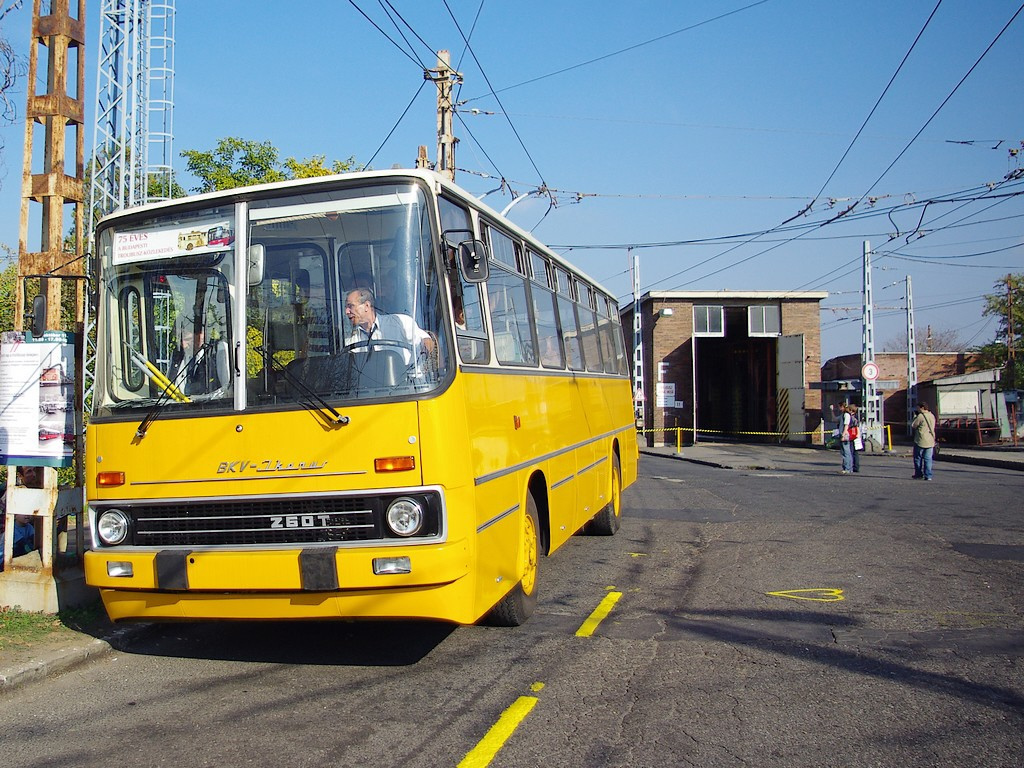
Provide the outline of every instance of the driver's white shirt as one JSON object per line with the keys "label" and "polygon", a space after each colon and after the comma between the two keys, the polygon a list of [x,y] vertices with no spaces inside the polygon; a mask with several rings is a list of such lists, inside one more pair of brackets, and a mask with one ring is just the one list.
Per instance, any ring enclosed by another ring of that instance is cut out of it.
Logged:
{"label": "driver's white shirt", "polygon": [[[345,344],[350,345],[370,342],[364,346],[356,347],[353,351],[358,352],[373,349],[388,349],[388,345],[376,345],[372,343],[376,339],[403,342],[418,354],[422,342],[429,338],[429,334],[420,328],[409,315],[377,313],[375,321],[368,332],[360,326],[355,326],[352,333],[346,337]],[[413,353],[404,346],[401,350],[405,365],[412,365]]]}

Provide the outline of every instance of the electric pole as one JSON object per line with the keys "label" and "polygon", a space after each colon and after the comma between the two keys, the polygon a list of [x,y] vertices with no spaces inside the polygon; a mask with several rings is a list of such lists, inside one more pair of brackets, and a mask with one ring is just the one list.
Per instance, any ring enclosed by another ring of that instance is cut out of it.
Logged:
{"label": "electric pole", "polygon": [[643,329],[642,325],[639,254],[634,252],[634,248],[628,248],[631,265],[634,304],[633,309],[633,339],[634,361],[634,411],[637,428],[644,428],[645,408],[644,377],[643,373]]}
{"label": "electric pole", "polygon": [[1013,286],[1012,275],[1007,275],[1005,279],[1007,290],[1007,355],[1008,369],[1010,377],[1009,388],[1016,389],[1015,348],[1016,348],[1013,321]]}
{"label": "electric pole", "polygon": [[[873,307],[873,293],[871,277],[870,241],[863,241],[863,303],[862,326],[862,371],[869,363],[875,365],[875,351]],[[882,433],[882,417],[875,379],[864,377],[862,373],[863,389],[863,405],[866,415],[865,422],[868,434],[872,440],[877,440],[876,446],[884,444]]]}
{"label": "electric pole", "polygon": [[[449,50],[439,50],[436,69],[424,71],[424,77],[434,82],[437,87],[437,150],[435,170],[454,182],[455,174],[455,146],[458,140],[454,135],[453,126],[454,105],[452,99],[452,86],[462,83],[462,75],[451,68]],[[422,167],[420,164],[423,158],[421,154],[417,161],[417,167]]]}
{"label": "electric pole", "polygon": [[907,333],[907,367],[908,372],[907,381],[907,418],[906,435],[911,435],[910,425],[914,419],[917,405],[917,396],[918,374],[916,358],[916,340],[911,277],[907,274],[906,281]]}

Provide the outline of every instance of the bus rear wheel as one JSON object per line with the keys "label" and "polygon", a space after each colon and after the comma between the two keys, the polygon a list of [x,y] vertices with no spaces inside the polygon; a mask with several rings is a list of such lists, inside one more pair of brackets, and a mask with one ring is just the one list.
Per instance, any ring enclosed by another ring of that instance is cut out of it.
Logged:
{"label": "bus rear wheel", "polygon": [[613,535],[619,530],[621,517],[621,470],[618,455],[613,455],[612,460],[609,502],[591,520],[586,527],[586,532],[592,535],[601,535],[608,536]]}
{"label": "bus rear wheel", "polygon": [[540,548],[540,538],[539,517],[534,497],[530,494],[527,498],[527,507],[523,518],[522,539],[523,573],[520,582],[488,613],[487,622],[495,626],[520,626],[534,613],[537,603]]}

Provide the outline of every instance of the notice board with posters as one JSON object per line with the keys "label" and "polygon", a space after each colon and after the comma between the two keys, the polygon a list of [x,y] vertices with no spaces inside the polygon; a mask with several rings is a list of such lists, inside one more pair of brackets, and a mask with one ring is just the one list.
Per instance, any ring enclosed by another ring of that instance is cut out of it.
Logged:
{"label": "notice board with posters", "polygon": [[28,337],[23,332],[11,331],[0,334],[0,462],[7,464],[59,467],[71,465],[75,441],[75,359],[73,334],[59,331],[48,331],[39,339]]}

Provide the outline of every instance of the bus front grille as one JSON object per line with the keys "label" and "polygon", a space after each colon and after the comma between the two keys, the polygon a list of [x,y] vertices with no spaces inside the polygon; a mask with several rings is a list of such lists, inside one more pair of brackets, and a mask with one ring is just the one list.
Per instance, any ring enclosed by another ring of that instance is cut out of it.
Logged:
{"label": "bus front grille", "polygon": [[[361,542],[395,539],[383,520],[392,495],[352,496],[336,496],[243,500],[195,500],[140,502],[113,505],[129,514],[131,531],[127,544],[144,547],[245,546]],[[441,522],[440,498],[436,493],[414,494],[426,511],[425,525],[415,538],[438,536]]]}

